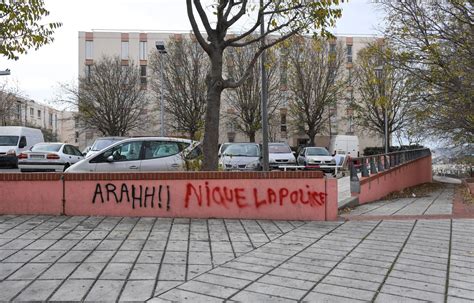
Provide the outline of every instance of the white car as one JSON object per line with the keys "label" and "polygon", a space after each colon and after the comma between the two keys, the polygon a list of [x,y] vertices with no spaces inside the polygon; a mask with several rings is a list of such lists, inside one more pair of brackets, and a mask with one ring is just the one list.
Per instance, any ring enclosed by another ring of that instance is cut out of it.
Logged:
{"label": "white car", "polygon": [[61,172],[84,158],[81,152],[75,147],[69,144],[61,143],[37,143],[28,151],[24,151],[18,155],[18,164],[21,172]]}
{"label": "white car", "polygon": [[113,144],[119,141],[121,141],[127,138],[128,137],[99,137],[101,138],[97,138],[87,152],[85,156],[87,158],[88,158],[96,154],[100,151]]}
{"label": "white car", "polygon": [[320,168],[319,170],[326,172],[330,172],[330,173],[334,172],[336,163],[335,159],[330,155],[326,148],[322,147],[303,147],[299,153],[297,159],[298,164],[306,166],[309,168],[313,167],[314,168]]}
{"label": "white car", "polygon": [[202,153],[199,142],[186,139],[162,137],[138,137],[123,140],[115,143],[96,154],[77,163],[66,170],[67,173],[86,172],[115,172],[148,171],[181,171],[188,170],[189,160],[197,160]]}
{"label": "white car", "polygon": [[291,149],[288,144],[284,143],[268,143],[269,153],[269,167],[272,169],[279,169],[280,166],[296,166],[296,159]]}
{"label": "white car", "polygon": [[225,149],[220,156],[219,161],[219,167],[226,171],[232,171],[236,170],[243,171],[258,171],[262,170],[261,159],[261,153],[259,144],[253,143],[230,143]]}

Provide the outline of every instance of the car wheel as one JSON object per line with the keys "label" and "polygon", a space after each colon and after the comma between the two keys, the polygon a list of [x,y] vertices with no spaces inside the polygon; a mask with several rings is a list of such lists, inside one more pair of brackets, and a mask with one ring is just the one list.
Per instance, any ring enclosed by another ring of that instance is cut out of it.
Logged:
{"label": "car wheel", "polygon": [[68,163],[67,162],[64,166],[63,172],[68,168],[70,167],[70,164]]}

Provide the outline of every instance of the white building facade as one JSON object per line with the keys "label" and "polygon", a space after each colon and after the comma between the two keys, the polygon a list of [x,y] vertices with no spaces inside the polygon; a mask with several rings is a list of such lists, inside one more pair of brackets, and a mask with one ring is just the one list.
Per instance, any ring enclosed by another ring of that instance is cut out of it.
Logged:
{"label": "white building facade", "polygon": [[[150,126],[146,129],[132,135],[160,135],[160,127],[159,98],[156,98],[146,84],[152,78],[160,75],[150,75],[149,60],[149,55],[157,50],[155,46],[155,41],[167,41],[172,37],[186,34],[155,32],[127,32],[105,31],[95,31],[91,32],[79,32],[79,49],[78,68],[80,76],[86,76],[92,65],[104,56],[120,56],[123,65],[127,65],[131,61],[140,66],[140,71],[142,78],[142,83],[149,93],[152,103],[150,110],[153,114],[146,122]],[[331,113],[331,120],[328,124],[327,131],[316,136],[316,145],[328,147],[332,135],[358,135],[361,153],[366,146],[382,146],[382,140],[381,136],[372,136],[365,131],[357,128],[352,121],[352,113],[347,105],[355,99],[354,87],[348,87],[345,97],[337,101],[337,105],[329,109]],[[269,126],[270,138],[279,142],[287,142],[291,147],[307,143],[308,137],[303,133],[298,133],[290,128],[291,123],[286,106],[287,102],[282,102],[282,106],[277,110],[275,117]],[[353,63],[357,58],[357,53],[369,43],[373,42],[377,39],[373,37],[355,37],[339,36],[333,43],[341,43],[345,46],[346,54],[346,64],[345,71],[350,78],[353,68]],[[220,123],[219,134],[219,143],[231,141],[240,142],[245,142],[249,140],[243,133],[239,133],[232,122],[223,118]],[[99,134],[91,130],[86,130],[79,136],[79,147],[83,148],[91,143]],[[225,117],[229,109],[224,102],[221,107],[221,117]],[[256,134],[256,141],[261,142],[261,132]],[[168,130],[165,135],[174,136],[180,136]]]}

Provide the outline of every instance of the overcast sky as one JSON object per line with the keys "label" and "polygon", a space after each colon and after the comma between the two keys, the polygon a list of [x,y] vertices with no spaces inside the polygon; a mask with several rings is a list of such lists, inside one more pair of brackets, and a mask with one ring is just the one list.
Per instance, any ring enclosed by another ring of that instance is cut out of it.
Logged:
{"label": "overcast sky", "polygon": [[[46,8],[51,12],[46,21],[58,21],[63,23],[62,27],[56,31],[54,36],[55,40],[52,44],[44,46],[37,51],[32,50],[26,55],[22,55],[18,61],[10,61],[0,57],[0,70],[11,69],[11,76],[2,76],[2,81],[16,82],[23,95],[42,103],[50,103],[58,96],[58,83],[72,83],[78,76],[78,32],[99,29],[107,29],[128,31],[135,30],[182,31],[189,31],[190,27],[186,13],[185,0],[180,0],[45,0]],[[376,8],[372,0],[350,0],[349,3],[342,4],[343,15],[333,32],[337,34],[360,35],[372,35],[377,34],[378,25],[381,21],[381,14]]]}

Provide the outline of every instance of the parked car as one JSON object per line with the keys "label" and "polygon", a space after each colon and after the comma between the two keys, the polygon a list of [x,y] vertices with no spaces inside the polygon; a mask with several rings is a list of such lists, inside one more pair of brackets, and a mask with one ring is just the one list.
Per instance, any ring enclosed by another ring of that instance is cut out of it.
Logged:
{"label": "parked car", "polygon": [[225,170],[257,171],[262,170],[261,159],[261,153],[260,146],[255,143],[230,143],[223,152],[220,156],[219,161],[219,167]]}
{"label": "parked car", "polygon": [[18,160],[17,156],[22,152],[27,150],[37,143],[44,142],[42,131],[39,129],[25,127],[15,126],[4,126],[0,128],[0,167],[9,167],[18,168]]}
{"label": "parked car", "polygon": [[335,166],[336,164],[335,160],[329,153],[326,148],[320,147],[305,147],[300,150],[297,159],[298,164],[306,166],[309,168],[317,168],[322,171],[327,172],[333,173],[335,169],[334,167],[319,167],[322,166]]}
{"label": "parked car", "polygon": [[142,171],[182,171],[187,169],[187,161],[196,159],[202,154],[200,143],[192,140],[176,138],[150,137],[139,137],[126,139],[113,144],[94,155],[80,161],[65,171],[68,172],[119,172]]}
{"label": "parked car", "polygon": [[96,154],[100,151],[109,146],[119,141],[121,141],[127,138],[128,137],[101,137],[96,139],[90,148],[85,156],[87,158],[91,157],[91,156]]}
{"label": "parked car", "polygon": [[296,159],[289,145],[285,143],[269,143],[268,147],[269,149],[269,165],[270,169],[279,169],[279,166],[292,166],[296,165]]}
{"label": "parked car", "polygon": [[75,147],[69,144],[61,143],[39,143],[32,146],[31,150],[22,152],[18,157],[20,171],[25,172],[55,172],[53,171],[61,172],[84,158],[81,152]]}

